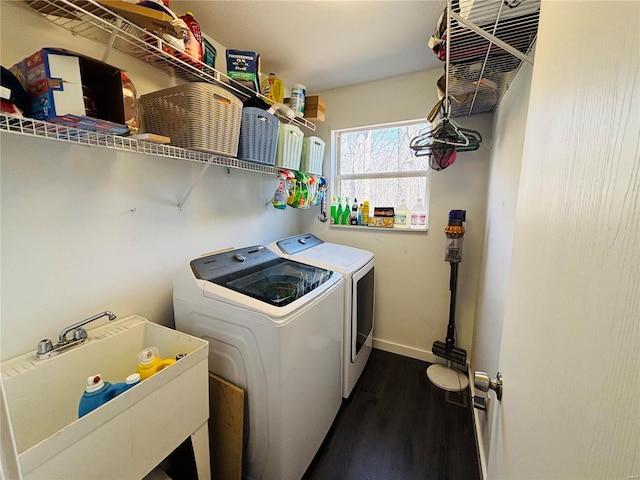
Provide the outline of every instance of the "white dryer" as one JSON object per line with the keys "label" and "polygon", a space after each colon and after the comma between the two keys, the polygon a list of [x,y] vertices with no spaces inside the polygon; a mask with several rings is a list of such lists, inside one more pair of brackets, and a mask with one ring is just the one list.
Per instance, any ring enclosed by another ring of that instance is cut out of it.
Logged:
{"label": "white dryer", "polygon": [[209,371],[245,389],[245,449],[243,459],[243,476],[253,479],[299,480],[307,469],[330,427],[341,405],[341,377],[343,277],[335,272],[283,258],[263,246],[256,246],[205,256],[184,264],[175,276],[173,294],[176,329],[207,340],[209,344]]}
{"label": "white dryer", "polygon": [[339,244],[325,242],[314,235],[307,233],[286,238],[270,244],[269,248],[280,255],[300,262],[335,271],[341,274],[345,281],[343,339],[343,380],[342,395],[344,399],[349,397],[369,358],[372,349],[374,320],[374,254],[368,251]]}

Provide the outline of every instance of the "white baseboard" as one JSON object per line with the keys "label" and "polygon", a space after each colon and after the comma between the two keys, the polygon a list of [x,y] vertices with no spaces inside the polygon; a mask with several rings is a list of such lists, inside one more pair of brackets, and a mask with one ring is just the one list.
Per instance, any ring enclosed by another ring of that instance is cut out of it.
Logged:
{"label": "white baseboard", "polygon": [[385,351],[424,361],[431,363],[447,363],[443,359],[436,356],[430,351],[404,345],[384,340],[378,339],[374,337],[373,340],[373,348],[379,349]]}

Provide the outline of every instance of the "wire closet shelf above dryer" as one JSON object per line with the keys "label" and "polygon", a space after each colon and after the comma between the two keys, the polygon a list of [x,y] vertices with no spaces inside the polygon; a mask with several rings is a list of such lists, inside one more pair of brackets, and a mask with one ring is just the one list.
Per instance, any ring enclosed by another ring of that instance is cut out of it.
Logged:
{"label": "wire closet shelf above dryer", "polygon": [[429,44],[437,56],[445,62],[445,72],[436,84],[440,98],[449,98],[445,105],[449,117],[456,117],[482,113],[493,112],[514,78],[523,61],[533,64],[532,49],[536,39],[540,8],[540,0],[448,0],[446,8],[439,20]]}

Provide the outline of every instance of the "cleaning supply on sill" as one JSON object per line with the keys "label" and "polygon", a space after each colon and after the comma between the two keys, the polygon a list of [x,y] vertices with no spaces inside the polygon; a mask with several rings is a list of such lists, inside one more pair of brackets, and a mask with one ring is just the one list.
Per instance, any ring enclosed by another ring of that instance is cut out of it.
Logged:
{"label": "cleaning supply on sill", "polygon": [[354,198],[354,200],[353,204],[351,208],[351,211],[349,219],[349,224],[352,225],[358,225],[358,207],[357,198]]}
{"label": "cleaning supply on sill", "polygon": [[283,103],[284,99],[284,85],[281,79],[277,78],[274,73],[269,73],[268,79],[263,80],[261,86],[263,95],[271,100],[275,103]]}
{"label": "cleaning supply on sill", "polygon": [[421,197],[411,210],[410,217],[410,228],[415,229],[426,229],[426,218],[427,212]]}
{"label": "cleaning supply on sill", "polygon": [[138,365],[137,372],[140,374],[141,380],[144,380],[175,362],[175,359],[166,359],[164,360],[160,357],[159,352],[157,347],[148,347],[138,353]]}
{"label": "cleaning supply on sill", "polygon": [[338,205],[337,197],[333,196],[335,197],[332,197],[332,201],[330,209],[330,224],[336,224],[336,217],[337,213]]}
{"label": "cleaning supply on sill", "polygon": [[80,400],[78,410],[78,418],[82,417],[119,395],[139,382],[139,374],[133,374],[127,377],[127,381],[114,384],[109,382],[105,382],[100,374],[87,377],[85,391]]}
{"label": "cleaning supply on sill", "polygon": [[361,203],[358,208],[357,219],[357,224],[359,225],[363,225],[363,204]]}
{"label": "cleaning supply on sill", "polygon": [[370,212],[370,202],[366,199],[363,204],[363,208],[362,217],[363,225],[367,225],[369,224]]}
{"label": "cleaning supply on sill", "polygon": [[395,212],[393,228],[404,229],[409,228],[410,224],[410,212],[406,203],[405,199],[401,199],[400,204],[395,210]]}
{"label": "cleaning supply on sill", "polygon": [[340,220],[340,224],[344,225],[348,225],[349,223],[350,211],[349,201],[349,197],[345,197],[344,208],[343,206],[342,216]]}
{"label": "cleaning supply on sill", "polygon": [[341,197],[337,197],[337,205],[336,210],[335,221],[334,223],[338,225],[341,224],[342,215],[343,213],[343,209]]}

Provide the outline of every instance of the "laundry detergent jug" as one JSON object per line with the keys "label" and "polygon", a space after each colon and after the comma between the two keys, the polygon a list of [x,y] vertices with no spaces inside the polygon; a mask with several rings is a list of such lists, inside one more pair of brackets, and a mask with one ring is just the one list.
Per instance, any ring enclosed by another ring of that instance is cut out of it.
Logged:
{"label": "laundry detergent jug", "polygon": [[112,384],[103,380],[100,374],[87,377],[85,391],[80,399],[78,411],[78,416],[82,417],[107,402],[111,400],[128,389],[133,386],[123,382]]}
{"label": "laundry detergent jug", "polygon": [[143,350],[138,353],[138,366],[137,371],[140,375],[141,380],[144,380],[175,362],[175,359],[163,359],[161,358],[157,347],[150,347]]}

